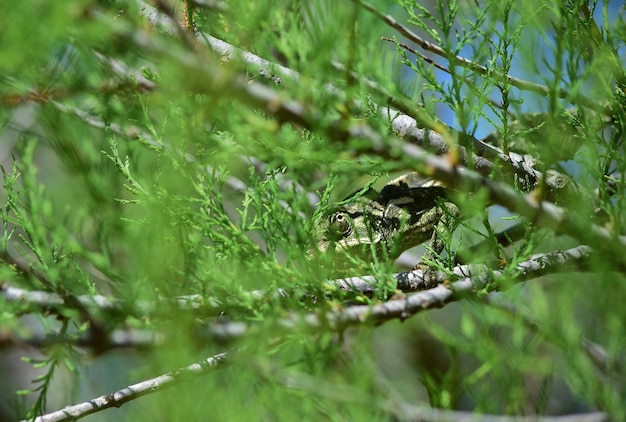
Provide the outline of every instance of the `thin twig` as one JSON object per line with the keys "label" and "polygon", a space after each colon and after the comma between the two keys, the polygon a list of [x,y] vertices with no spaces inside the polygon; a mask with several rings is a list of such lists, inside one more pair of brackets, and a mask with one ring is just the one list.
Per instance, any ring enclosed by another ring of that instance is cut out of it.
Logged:
{"label": "thin twig", "polygon": [[[453,273],[464,278],[453,282],[439,284],[437,287],[375,305],[359,305],[340,310],[318,314],[310,314],[304,317],[298,316],[282,321],[279,325],[293,329],[303,321],[310,327],[324,327],[336,330],[341,330],[349,326],[367,324],[379,324],[392,319],[405,319],[425,310],[442,307],[469,294],[497,284],[498,279],[504,275],[500,270],[491,271],[484,266],[461,266],[456,268]],[[516,277],[512,281],[516,283],[548,274],[554,271],[585,269],[587,259],[591,253],[591,248],[583,245],[567,250],[541,255],[519,264],[516,268]],[[394,276],[400,285],[415,286],[424,285],[423,275],[420,270],[398,274]],[[364,290],[375,281],[370,276],[345,280],[346,289],[355,288]],[[438,279],[447,278],[446,274],[440,273]]]}
{"label": "thin twig", "polygon": [[[420,52],[412,48],[406,44],[398,41],[394,39],[386,37],[381,37],[382,40],[394,43],[395,45],[400,47],[410,52],[416,56],[421,60],[444,72],[448,74],[452,74],[451,70],[444,66],[438,63],[434,60]],[[472,91],[477,94],[478,90],[473,82],[468,78],[464,78],[465,82]],[[502,104],[490,98],[485,99],[494,107],[498,109],[503,109]],[[513,112],[507,111],[508,116],[512,119],[516,119],[517,117]]]}
{"label": "thin twig", "polygon": [[[372,5],[361,0],[351,0],[360,4],[367,10],[376,16],[411,41],[414,42],[424,49],[442,57],[447,58],[452,57],[453,65],[466,67],[481,75],[497,80],[501,82],[505,82],[519,89],[537,93],[543,96],[549,96],[553,94],[547,86],[523,80],[478,64],[470,60],[460,56],[451,56],[442,48],[435,44],[428,42],[412,31],[403,25],[399,23],[391,16],[381,12]],[[600,110],[606,114],[610,114],[610,111],[583,96],[579,95],[575,98],[588,108],[596,110]],[[555,94],[560,98],[566,99],[571,95],[566,91],[561,89]]]}
{"label": "thin twig", "polygon": [[423,405],[419,406],[395,399],[382,398],[380,394],[368,394],[351,386],[323,380],[304,373],[297,373],[286,371],[280,368],[261,368],[257,370],[269,380],[277,380],[290,389],[298,389],[310,395],[330,398],[335,401],[349,402],[358,405],[377,408],[394,416],[394,420],[404,421],[471,422],[479,421],[484,422],[602,422],[610,420],[608,414],[601,412],[555,416],[532,416],[480,414],[476,412],[464,411],[445,410]]}
{"label": "thin twig", "polygon": [[50,413],[35,418],[35,422],[51,422],[74,421],[94,413],[113,407],[119,407],[128,402],[146,395],[152,394],[180,383],[200,376],[224,366],[230,356],[225,352],[207,358],[185,367],[176,369],[160,376],[137,383],[115,392],[91,399],[87,401]]}

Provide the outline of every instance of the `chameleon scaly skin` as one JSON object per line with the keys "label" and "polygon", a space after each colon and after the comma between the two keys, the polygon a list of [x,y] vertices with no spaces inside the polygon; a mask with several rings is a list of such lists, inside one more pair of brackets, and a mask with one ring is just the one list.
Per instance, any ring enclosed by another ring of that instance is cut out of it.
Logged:
{"label": "chameleon scaly skin", "polygon": [[[323,253],[331,253],[339,271],[349,268],[346,261],[346,256],[357,256],[366,260],[371,260],[374,253],[378,258],[395,260],[405,250],[430,240],[432,252],[428,252],[421,258],[432,259],[443,250],[443,243],[437,234],[437,230],[445,229],[442,219],[446,215],[458,216],[458,208],[446,200],[446,188],[439,182],[422,178],[418,173],[410,172],[389,182],[380,192],[369,192],[334,210],[319,224],[317,249]],[[424,269],[423,263],[415,266]]]}

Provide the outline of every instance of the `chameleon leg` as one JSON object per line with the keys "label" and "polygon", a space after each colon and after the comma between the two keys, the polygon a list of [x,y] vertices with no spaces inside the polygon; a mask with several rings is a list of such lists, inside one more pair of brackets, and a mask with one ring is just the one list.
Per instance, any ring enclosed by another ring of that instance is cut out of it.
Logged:
{"label": "chameleon leg", "polygon": [[415,265],[414,270],[423,270],[423,277],[426,288],[430,288],[435,287],[438,283],[437,269],[430,266],[425,262],[439,262],[441,253],[445,246],[444,240],[441,235],[447,232],[453,233],[458,224],[459,210],[457,206],[449,202],[445,202],[441,206],[446,208],[440,210],[438,222],[434,227],[429,246],[419,262]]}

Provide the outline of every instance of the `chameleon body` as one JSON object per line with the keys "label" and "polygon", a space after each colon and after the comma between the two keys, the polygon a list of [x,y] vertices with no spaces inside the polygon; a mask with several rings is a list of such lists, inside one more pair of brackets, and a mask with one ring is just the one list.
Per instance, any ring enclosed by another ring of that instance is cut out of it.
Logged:
{"label": "chameleon body", "polygon": [[[445,216],[458,216],[458,208],[447,200],[445,187],[439,182],[423,178],[417,173],[411,172],[389,182],[379,193],[372,190],[333,210],[321,221],[317,246],[319,252],[332,254],[338,270],[342,271],[350,267],[348,257],[359,257],[366,260],[372,260],[374,254],[379,259],[389,259],[394,260],[405,250],[430,240],[430,249],[421,260],[431,260],[443,250],[443,243],[437,233],[445,229]],[[424,269],[425,265],[418,263],[415,267]]]}

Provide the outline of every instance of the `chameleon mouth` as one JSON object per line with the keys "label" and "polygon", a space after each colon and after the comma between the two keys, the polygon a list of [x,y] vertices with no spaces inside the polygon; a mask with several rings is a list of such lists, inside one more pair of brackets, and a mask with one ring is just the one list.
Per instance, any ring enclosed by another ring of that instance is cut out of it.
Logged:
{"label": "chameleon mouth", "polygon": [[343,239],[335,242],[335,250],[351,250],[357,248],[365,248],[370,249],[368,246],[372,244],[379,244],[383,241],[383,237],[380,233],[375,235],[369,236],[353,237],[349,239]]}
{"label": "chameleon mouth", "polygon": [[[373,236],[351,237],[346,239],[326,238],[317,242],[317,251],[321,253],[327,253],[333,251],[335,252],[348,253],[353,250],[361,248],[373,244],[380,244],[384,240],[381,234]],[[315,251],[311,251],[310,255],[314,254]]]}
{"label": "chameleon mouth", "polygon": [[335,264],[341,265],[349,262],[353,263],[357,260],[362,260],[366,262],[371,262],[375,256],[381,258],[389,255],[388,245],[383,235],[379,233],[365,234],[358,236],[353,233],[349,238],[334,240],[327,240],[318,242],[318,251],[322,254],[328,255]]}

